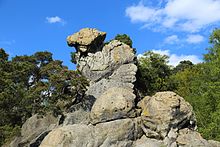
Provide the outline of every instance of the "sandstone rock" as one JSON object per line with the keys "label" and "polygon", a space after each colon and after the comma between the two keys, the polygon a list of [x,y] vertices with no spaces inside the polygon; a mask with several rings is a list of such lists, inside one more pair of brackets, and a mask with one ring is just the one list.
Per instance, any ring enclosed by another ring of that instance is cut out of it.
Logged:
{"label": "sandstone rock", "polygon": [[122,65],[117,69],[113,72],[113,74],[108,78],[116,81],[119,81],[123,83],[134,83],[136,80],[136,76],[135,78],[137,70],[137,66],[133,64],[124,64]]}
{"label": "sandstone rock", "polygon": [[10,146],[13,147],[21,146],[24,147],[28,146],[32,144],[40,144],[41,140],[39,139],[42,139],[53,129],[59,125],[59,118],[55,118],[54,116],[50,115],[43,116],[35,114],[24,123],[21,130],[21,136],[16,138],[15,139],[15,140],[11,142]]}
{"label": "sandstone rock", "polygon": [[22,139],[22,137],[18,136],[14,138],[9,144],[7,143],[2,146],[3,147],[18,147],[18,146]]}
{"label": "sandstone rock", "polygon": [[82,52],[86,52],[91,51],[89,52],[96,51],[101,46],[102,46],[104,40],[106,36],[106,33],[104,32],[99,31],[95,29],[87,28],[83,28],[85,29],[82,29],[78,32],[72,35],[67,37],[67,42],[69,46],[73,46],[78,50],[76,51]]}
{"label": "sandstone rock", "polygon": [[[178,147],[217,146],[218,142],[204,140],[199,133],[193,130],[196,128],[194,115],[192,108],[184,99],[173,92],[159,92],[151,97],[147,96],[138,103],[135,95],[133,92],[136,79],[137,66],[135,64],[135,58],[134,50],[127,45],[119,41],[115,40],[105,45],[103,44],[106,34],[95,29],[86,28],[81,30],[73,35],[68,37],[67,41],[69,45],[76,47],[76,57],[79,71],[91,82],[86,93],[85,101],[71,107],[71,113],[66,114],[63,124],[49,132],[43,132],[31,142],[31,145],[36,145],[44,138],[40,146],[43,147],[160,147],[164,146],[171,147]],[[19,142],[23,138],[18,138],[13,142]]]}
{"label": "sandstone rock", "polygon": [[59,147],[57,146],[63,147],[80,146],[90,146],[89,143],[89,138],[90,140],[92,138],[91,133],[91,127],[83,124],[79,124],[75,125],[70,125],[62,127],[55,129],[48,134],[44,139],[41,144],[40,147]]}
{"label": "sandstone rock", "polygon": [[35,114],[36,115],[34,115],[27,120],[22,126],[21,132],[21,136],[26,137],[31,136],[29,135],[33,133],[33,131],[38,131],[47,129],[48,127],[52,127],[53,129],[53,126],[57,125],[58,121],[57,118],[52,115],[49,115],[43,116]]}
{"label": "sandstone rock", "polygon": [[120,147],[129,146],[131,145],[133,140],[138,136],[134,136],[140,133],[136,131],[136,126],[135,122],[131,119],[122,119],[120,120],[112,121],[104,123],[97,124],[97,126],[80,124],[70,125],[58,128],[50,132],[45,138],[40,146],[41,147],[94,147]]}
{"label": "sandstone rock", "polygon": [[173,92],[159,92],[154,95],[154,96],[150,97],[146,97],[140,102],[139,102],[138,106],[141,107],[142,111],[141,116],[142,114],[143,125],[144,131],[145,129],[146,136],[160,138],[160,137],[165,138],[168,134],[171,128],[177,128],[177,130],[186,127],[191,128],[189,127],[194,128],[195,126],[195,121],[194,114],[192,110],[192,108],[189,103],[184,100],[184,99]]}
{"label": "sandstone rock", "polygon": [[90,98],[96,99],[91,111],[91,121],[93,124],[116,119],[130,117],[135,117],[134,104],[134,100],[136,96],[133,94],[133,90],[134,86],[133,84],[136,80],[137,67],[134,63],[135,57],[134,50],[129,46],[117,40],[114,40],[104,46],[102,44],[106,34],[95,29],[83,29],[69,37],[67,39],[68,44],[75,47],[78,55],[77,58],[78,69],[85,77],[89,79],[90,83],[86,95]]}
{"label": "sandstone rock", "polygon": [[86,90],[86,94],[92,96],[96,99],[99,99],[100,96],[109,89],[116,87],[120,88],[124,88],[129,89],[129,91],[133,92],[134,85],[131,83],[124,83],[119,81],[107,79],[103,79],[89,86],[87,92]]}
{"label": "sandstone rock", "polygon": [[220,147],[220,142],[212,140],[208,140],[209,144],[213,147]]}
{"label": "sandstone rock", "polygon": [[135,95],[130,91],[124,88],[115,87],[108,90],[96,100],[92,108],[91,113],[91,121],[93,124],[101,122],[123,118],[130,117],[135,117],[134,108],[135,107],[134,104]]}
{"label": "sandstone rock", "polygon": [[[79,71],[81,71],[83,75],[91,81],[97,81],[101,79],[102,78],[107,78],[121,65],[134,62],[135,55],[133,49],[129,47],[129,46],[125,44],[120,42],[120,41],[115,40],[104,46],[102,50],[95,53],[88,53],[88,56],[82,57],[78,60],[78,67]],[[134,72],[136,72],[135,69]]]}
{"label": "sandstone rock", "polygon": [[63,124],[63,125],[67,125],[80,124],[89,124],[90,121],[89,116],[90,113],[83,110],[80,110],[70,113],[65,114],[65,118]]}
{"label": "sandstone rock", "polygon": [[177,147],[176,138],[177,140],[178,133],[178,129],[177,128],[175,129],[171,128],[168,134],[164,139],[163,141],[166,146],[171,147]]}
{"label": "sandstone rock", "polygon": [[137,66],[133,64],[125,64],[123,65],[122,65],[117,69],[114,71],[112,75],[110,75],[106,80],[105,78],[93,84],[91,84],[86,93],[87,95],[91,95],[98,99],[103,93],[109,89],[116,87],[124,88],[128,89],[133,92],[133,88],[134,88],[133,82],[137,81],[135,76],[137,71]]}
{"label": "sandstone rock", "polygon": [[207,142],[209,141],[207,141],[201,137],[201,136],[198,132],[191,130],[187,128],[185,129],[183,129],[179,131],[179,134],[176,141],[179,146],[180,147],[212,147],[212,145]]}
{"label": "sandstone rock", "polygon": [[135,147],[165,147],[165,146],[161,140],[152,139],[148,138],[144,135],[141,137],[141,139],[136,140],[133,145]]}

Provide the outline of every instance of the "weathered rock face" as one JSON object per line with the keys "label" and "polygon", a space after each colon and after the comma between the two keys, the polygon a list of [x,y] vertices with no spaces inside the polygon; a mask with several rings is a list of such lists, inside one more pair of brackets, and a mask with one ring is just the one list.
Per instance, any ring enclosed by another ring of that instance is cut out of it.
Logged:
{"label": "weathered rock face", "polygon": [[[106,33],[93,29],[83,29],[78,32],[67,38],[67,41],[70,46],[74,46],[76,49],[78,69],[84,76],[90,80],[90,85],[86,93],[89,97],[95,98],[95,102],[92,108],[91,113],[91,121],[93,124],[121,118],[131,117],[135,117],[135,107],[134,102],[136,97],[133,93],[134,84],[133,84],[136,80],[135,76],[137,71],[137,67],[134,63],[135,57],[134,50],[127,45],[116,40],[114,40],[104,46],[103,43]],[[85,47],[83,50],[81,46]]]}
{"label": "weathered rock face", "polygon": [[141,116],[143,121],[143,127],[145,131],[147,137],[165,138],[168,134],[171,129],[172,129],[173,133],[174,133],[180,129],[183,128],[187,127],[188,128],[195,129],[195,123],[196,121],[193,113],[192,108],[189,103],[187,103],[184,99],[173,92],[159,92],[154,95],[155,96],[149,97],[150,96],[145,97],[142,101],[140,101],[138,105],[142,110]]}
{"label": "weathered rock face", "polygon": [[166,145],[162,142],[164,141],[148,138],[146,136],[142,136],[142,137],[134,142],[133,146],[136,147],[165,147]]}
{"label": "weathered rock face", "polygon": [[75,47],[79,53],[88,52],[88,51],[91,52],[96,51],[101,47],[106,36],[106,34],[105,32],[101,32],[95,29],[87,28],[83,28],[85,29],[82,29],[78,32],[70,36],[68,36],[67,41],[68,45],[71,46]]}
{"label": "weathered rock face", "polygon": [[196,122],[192,108],[184,99],[173,92],[157,92],[153,97],[147,96],[140,101],[134,93],[134,83],[136,79],[137,66],[135,64],[135,56],[132,48],[125,44],[115,40],[112,41],[105,46],[103,42],[107,33],[93,29],[85,28],[67,38],[68,45],[76,47],[76,59],[78,67],[82,74],[90,80],[90,84],[86,93],[85,105],[88,105],[87,109],[78,109],[78,106],[73,106],[73,112],[66,114],[63,123],[57,127],[55,118],[53,122],[45,118],[31,118],[23,125],[21,138],[18,138],[12,142],[18,146],[31,146],[37,147],[40,143],[40,147],[164,147],[193,147],[202,146],[204,147],[219,146],[219,142],[211,141],[207,141],[201,137],[199,133],[195,131],[196,127]]}
{"label": "weathered rock face", "polygon": [[127,89],[123,88],[113,87],[115,88],[111,88],[104,93],[97,99],[92,108],[91,113],[91,119],[93,124],[101,122],[123,118],[130,117],[135,117],[134,109],[135,107],[134,102],[135,96],[132,92]]}
{"label": "weathered rock face", "polygon": [[79,124],[75,125],[71,125],[59,128],[54,130],[47,136],[46,137],[40,146],[41,147],[59,147],[57,146],[64,147],[110,147],[108,146],[115,147],[126,147],[126,146],[130,147],[135,139],[142,135],[142,131],[138,132],[140,129],[136,128],[139,126],[134,122],[138,122],[137,121],[130,119],[120,119],[122,120],[117,120],[115,121],[98,124],[96,126],[90,125],[85,125]]}
{"label": "weathered rock face", "polygon": [[54,116],[49,114],[45,116],[37,115],[38,114],[34,115],[25,122],[22,127],[21,132],[21,136],[15,138],[9,146],[12,147],[16,147],[20,146],[24,147],[33,146],[39,146],[44,137],[53,129],[57,127],[59,124],[59,118],[55,118]]}
{"label": "weathered rock face", "polygon": [[124,88],[128,89],[133,92],[134,85],[132,84],[136,81],[136,77],[135,77],[137,69],[137,66],[132,63],[128,64],[126,64],[122,65],[114,71],[111,75],[106,78],[104,78],[97,82],[92,83],[88,89],[86,93],[87,95],[91,95],[95,97],[95,98],[99,98],[102,94],[108,90],[108,89],[116,87]]}
{"label": "weathered rock face", "polygon": [[[86,112],[85,119],[89,114],[90,120],[83,124],[83,117],[79,117],[75,114],[69,115],[64,122],[64,126],[53,130],[50,134],[46,136],[41,145],[41,147],[62,147],[66,146],[97,147],[153,147],[166,146],[170,147],[185,146],[212,146],[211,143],[216,145],[218,143],[211,141],[209,142],[205,140],[195,131],[196,127],[196,122],[192,108],[184,99],[173,92],[160,92],[151,97],[147,96],[144,98],[137,104],[136,95],[133,93],[134,83],[136,79],[137,66],[135,64],[135,57],[133,49],[127,45],[116,40],[112,41],[106,45],[102,44],[107,34],[94,29],[82,29],[77,33],[68,37],[68,45],[76,47],[76,59],[78,67],[82,74],[90,80],[90,84],[86,93],[87,96],[94,100],[94,104],[93,104],[90,112]],[[74,116],[80,118],[80,119],[73,118]]]}
{"label": "weathered rock face", "polygon": [[65,114],[65,118],[63,124],[63,125],[67,125],[80,124],[89,124],[90,120],[90,113],[83,110],[80,110],[70,113]]}
{"label": "weathered rock face", "polygon": [[220,147],[220,142],[212,140],[208,140],[209,144],[213,147]]}
{"label": "weathered rock face", "polygon": [[180,129],[179,134],[176,141],[178,142],[176,143],[180,146],[178,147],[185,147],[192,146],[195,147],[193,146],[197,147],[195,146],[204,147],[212,147],[212,146],[207,140],[203,139],[199,133],[191,130],[187,128],[181,130]]}
{"label": "weathered rock face", "polygon": [[[131,48],[127,45],[120,42],[116,40],[114,40],[108,44],[103,47],[101,51],[98,51],[94,53],[88,52],[87,51],[87,56],[81,56],[78,61],[78,68],[82,73],[85,77],[87,77],[90,81],[95,82],[103,78],[107,78],[118,68],[122,65],[125,64],[132,63],[134,60],[135,55],[134,54],[133,49]],[[136,72],[135,69],[134,72]]]}

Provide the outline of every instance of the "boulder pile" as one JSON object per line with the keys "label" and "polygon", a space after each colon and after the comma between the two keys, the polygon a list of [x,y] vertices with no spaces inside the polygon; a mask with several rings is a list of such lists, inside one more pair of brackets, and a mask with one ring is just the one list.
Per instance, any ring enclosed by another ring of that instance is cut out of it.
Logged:
{"label": "boulder pile", "polygon": [[[43,129],[42,133],[38,133],[34,136],[38,136],[44,132],[47,133],[35,145],[36,137],[33,137],[27,140],[24,146],[57,147],[160,147],[164,146],[171,147],[216,147],[220,146],[219,142],[213,141],[208,141],[202,138],[200,134],[196,130],[196,120],[191,105],[174,92],[159,92],[152,96],[147,96],[140,99],[135,93],[135,86],[137,69],[134,49],[123,43],[117,40],[113,40],[108,43],[104,43],[106,33],[90,28],[85,28],[68,37],[67,40],[68,45],[76,48],[75,60],[78,66],[78,70],[91,82],[86,92],[86,96],[91,100],[91,108],[85,111],[81,109],[66,115],[63,121],[54,120],[55,124],[47,129],[39,125]],[[29,130],[30,127],[24,127],[23,131]],[[35,125],[35,123],[26,123],[30,125]],[[11,146],[15,146],[15,141],[13,145],[11,142]],[[26,121],[30,122],[32,118]],[[57,126],[57,122],[61,122]]]}

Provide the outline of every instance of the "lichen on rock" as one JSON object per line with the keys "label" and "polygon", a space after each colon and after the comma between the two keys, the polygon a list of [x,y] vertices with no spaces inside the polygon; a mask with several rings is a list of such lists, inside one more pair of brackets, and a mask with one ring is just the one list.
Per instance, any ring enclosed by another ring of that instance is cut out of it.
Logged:
{"label": "lichen on rock", "polygon": [[[194,147],[201,146],[207,147],[218,146],[218,142],[204,140],[196,130],[196,120],[194,115],[192,106],[181,97],[175,93],[170,91],[164,92],[159,92],[152,96],[147,96],[143,98],[139,98],[135,93],[136,72],[137,74],[136,57],[133,48],[117,40],[113,40],[107,44],[103,44],[106,36],[105,32],[98,31],[97,29],[85,28],[67,38],[68,45],[76,48],[76,53],[78,69],[90,82],[86,92],[87,103],[91,109],[87,110],[79,110],[65,115],[64,121],[45,135],[39,147],[155,147],[159,146],[176,147],[186,147],[190,146]],[[24,127],[34,118],[30,118],[24,125],[22,132],[30,131],[29,127]],[[37,130],[42,128],[44,121],[35,120],[43,124],[38,124],[39,128],[32,128]]]}
{"label": "lichen on rock", "polygon": [[[135,99],[136,97],[133,90],[136,79],[137,66],[135,64],[135,56],[133,48],[117,40],[113,40],[109,43],[104,45],[104,40],[106,33],[99,31],[95,29],[91,29],[85,28],[67,38],[68,45],[75,47],[78,55],[77,63],[78,65],[78,69],[86,78],[90,80],[90,84],[86,93],[87,96],[94,97],[95,101],[93,106],[91,110],[91,122],[98,123],[116,119],[129,117],[134,115],[129,112],[135,112]],[[84,47],[84,49],[81,48]]]}

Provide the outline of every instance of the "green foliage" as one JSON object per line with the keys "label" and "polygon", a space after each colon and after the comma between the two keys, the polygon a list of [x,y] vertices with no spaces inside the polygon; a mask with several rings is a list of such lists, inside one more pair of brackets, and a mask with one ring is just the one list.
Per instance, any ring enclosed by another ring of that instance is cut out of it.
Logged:
{"label": "green foliage", "polygon": [[0,61],[4,61],[8,60],[8,55],[4,50],[3,48],[0,48]]}
{"label": "green foliage", "polygon": [[220,48],[219,50],[220,46],[220,29],[215,29],[212,33],[209,39],[209,41],[212,45],[213,46],[207,49],[208,51],[208,53],[204,55],[204,58],[206,62],[213,62],[217,61],[220,57]]}
{"label": "green foliage", "polygon": [[182,96],[193,106],[196,116],[198,123],[198,129],[202,136],[208,139],[212,139],[220,141],[220,127],[219,123],[220,119],[220,90],[219,92],[220,86],[220,46],[219,42],[220,38],[220,29],[215,29],[210,37],[210,43],[213,45],[208,49],[208,53],[204,55],[205,63],[198,64],[184,70],[180,70],[175,74],[171,76],[171,78],[176,88],[176,92]]}
{"label": "green foliage", "polygon": [[183,60],[185,61],[180,61],[180,63],[173,69],[173,73],[177,73],[178,72],[183,71],[188,68],[192,68],[193,67],[193,63],[192,62],[188,60]]}
{"label": "green foliage", "polygon": [[144,95],[148,94],[152,94],[158,91],[171,90],[176,92],[183,97],[193,106],[196,116],[197,120],[198,130],[202,135],[205,139],[211,139],[220,141],[220,124],[219,126],[220,118],[220,58],[220,29],[215,29],[211,35],[210,38],[211,47],[207,49],[208,53],[204,55],[205,62],[200,64],[194,65],[189,61],[181,61],[177,66],[172,69],[167,65],[167,61],[168,57],[157,54],[150,52],[145,53],[144,56],[138,59],[139,63],[138,62],[139,73],[137,78],[139,78],[138,84],[139,88]]}
{"label": "green foliage", "polygon": [[168,61],[168,56],[164,55],[156,54],[158,53],[154,53],[151,51],[147,51],[149,52],[144,53],[143,57],[140,57],[138,60],[138,65],[139,73],[137,77],[138,79],[138,89],[141,89],[142,92],[145,96],[146,94],[151,95],[155,93],[155,92],[169,90],[168,80],[171,73],[171,69],[170,66],[167,65]]}
{"label": "green foliage", "polygon": [[71,62],[75,64],[77,63],[76,58],[76,52],[71,52]]}
{"label": "green foliage", "polygon": [[130,37],[126,34],[117,34],[114,39],[122,42],[128,45],[132,48],[132,41]]}
{"label": "green foliage", "polygon": [[37,52],[34,54],[34,58],[35,56],[37,63],[40,65],[38,66],[43,66],[51,61],[53,61],[52,57],[52,53],[45,51],[43,52]]}
{"label": "green foliage", "polygon": [[[114,39],[111,40],[107,42],[105,42],[105,45],[109,44],[112,40],[117,40],[125,44],[126,44],[132,48],[133,48],[133,50],[135,55],[136,53],[136,48],[134,48],[132,46],[133,43],[130,37],[131,36],[129,36],[126,34],[117,34]],[[71,55],[73,64],[75,62],[73,62],[75,58],[74,54],[75,55],[76,54],[72,53]]]}
{"label": "green foliage", "polygon": [[19,135],[20,133],[20,127],[18,126],[14,126],[6,125],[4,126],[0,126],[0,146],[3,145],[3,142],[8,142],[12,141],[13,137]]}
{"label": "green foliage", "polygon": [[[27,118],[36,113],[44,114],[51,110],[55,116],[64,112],[70,112],[75,104],[77,108],[80,104],[84,108],[88,107],[89,98],[84,96],[88,82],[78,71],[68,70],[68,67],[62,65],[62,61],[54,60],[51,53],[46,51],[42,52],[38,52],[30,56],[16,56],[10,62],[8,59],[8,54],[2,49],[0,49],[0,123],[0,146],[5,142],[10,141],[14,136],[18,134],[21,126]],[[150,51],[144,53],[143,57],[138,58],[138,64],[137,83],[136,83],[138,91],[142,96],[155,94],[154,92],[171,90],[176,92],[183,97],[193,106],[198,123],[198,131],[207,139],[212,139],[220,141],[220,83],[220,29],[215,29],[211,35],[210,38],[211,47],[207,49],[208,53],[204,55],[204,63],[194,65],[189,61],[181,61],[174,69],[168,65],[168,56],[154,53]],[[115,39],[125,43],[132,47],[132,42],[129,36],[124,34],[122,35],[117,35]],[[75,53],[71,54],[73,64],[75,62]]]}
{"label": "green foliage", "polygon": [[176,75],[173,75],[173,81],[175,81],[176,85],[176,92],[182,96],[193,106],[196,116],[198,123],[198,128],[200,133],[207,139],[211,139],[220,140],[219,135],[220,134],[215,132],[220,132],[219,124],[215,121],[219,119],[216,114],[220,112],[219,106],[220,102],[220,94],[219,90],[220,86],[220,80],[216,78],[218,78],[220,74],[218,67],[210,65],[209,63],[204,63],[202,64],[196,65],[194,68],[185,70],[177,73]]}
{"label": "green foliage", "polygon": [[[1,51],[4,62],[0,62],[0,119],[1,136],[0,140],[0,144],[6,141],[14,135],[18,127],[21,127],[25,120],[34,114],[37,113],[43,114],[49,112],[47,111],[52,111],[55,116],[66,111],[77,101],[83,98],[88,83],[86,79],[80,75],[79,71],[73,71],[62,65],[62,61],[52,59],[52,53],[46,51],[44,52],[38,52],[33,55],[29,56],[16,56],[10,61],[7,60],[8,56],[2,49]],[[60,101],[64,102],[62,108],[60,104]],[[71,88],[74,87],[75,89]]]}

